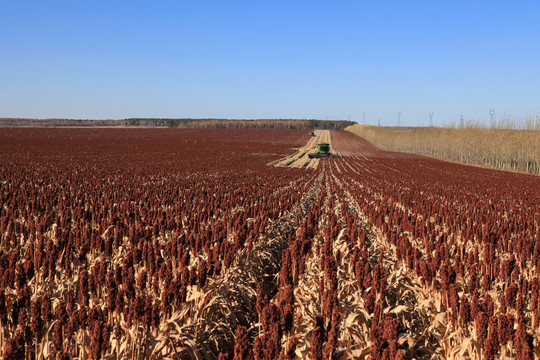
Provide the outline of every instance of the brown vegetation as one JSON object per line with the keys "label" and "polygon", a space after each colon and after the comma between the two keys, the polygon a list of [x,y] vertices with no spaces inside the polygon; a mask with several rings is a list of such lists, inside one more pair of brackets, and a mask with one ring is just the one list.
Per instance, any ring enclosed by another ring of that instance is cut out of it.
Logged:
{"label": "brown vegetation", "polygon": [[466,164],[485,166],[505,170],[540,174],[540,127],[527,130],[519,130],[507,128],[480,128],[473,125],[454,128],[422,127],[414,128],[393,128],[356,124],[346,129],[351,132],[362,137],[387,150],[412,153],[438,157]]}
{"label": "brown vegetation", "polygon": [[322,158],[316,168],[271,167],[265,165],[298,149],[308,138],[305,130],[257,129],[0,129],[0,359],[244,359],[248,360],[381,359],[540,359],[540,177],[473,167],[412,154],[383,151],[348,131],[329,131],[333,150],[339,158]]}

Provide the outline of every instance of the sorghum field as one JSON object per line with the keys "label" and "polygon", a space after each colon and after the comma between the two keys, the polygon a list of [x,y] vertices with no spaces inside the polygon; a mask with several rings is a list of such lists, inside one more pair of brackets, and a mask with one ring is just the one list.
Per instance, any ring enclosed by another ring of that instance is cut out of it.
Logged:
{"label": "sorghum field", "polygon": [[315,166],[300,168],[273,165],[308,143],[307,130],[247,129],[63,129],[1,128],[0,139],[0,355],[6,359],[493,359],[540,359],[540,177],[455,164],[416,155],[382,151],[350,132],[330,130],[331,147],[341,158],[322,158]]}

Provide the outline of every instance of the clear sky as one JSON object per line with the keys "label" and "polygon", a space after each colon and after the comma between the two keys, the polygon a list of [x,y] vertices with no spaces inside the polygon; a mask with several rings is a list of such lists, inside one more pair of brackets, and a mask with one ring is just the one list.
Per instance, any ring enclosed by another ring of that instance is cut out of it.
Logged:
{"label": "clear sky", "polygon": [[114,119],[134,117],[298,118],[348,119],[361,122],[363,112],[368,124],[396,125],[399,111],[402,125],[426,125],[431,111],[435,124],[451,122],[463,115],[468,119],[488,119],[490,108],[500,117],[505,113],[519,117],[540,115],[540,1],[411,0],[407,1],[166,1],[0,0],[0,117],[71,118]]}

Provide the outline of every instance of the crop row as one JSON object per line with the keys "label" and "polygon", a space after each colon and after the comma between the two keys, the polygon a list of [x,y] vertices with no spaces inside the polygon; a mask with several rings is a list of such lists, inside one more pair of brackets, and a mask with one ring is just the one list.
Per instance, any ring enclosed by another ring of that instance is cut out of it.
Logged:
{"label": "crop row", "polygon": [[[489,359],[501,354],[514,355],[521,359],[532,358],[532,350],[539,345],[532,339],[537,337],[540,326],[538,255],[540,251],[540,182],[538,177],[483,169],[446,163],[437,160],[394,153],[381,152],[380,156],[363,157],[358,156],[334,162],[338,174],[374,230],[394,249],[396,258],[410,269],[426,289],[442,297],[440,310],[445,314],[443,322],[448,325],[448,332],[437,337],[441,347],[435,351],[447,355],[467,342],[476,341],[476,350]],[[342,132],[334,132],[333,136],[334,146],[339,152],[340,137],[352,138],[361,144],[363,140]],[[474,357],[473,348],[463,347],[461,356]],[[445,348],[448,338],[454,341],[454,349]],[[354,146],[342,150],[354,152]]]}
{"label": "crop row", "polygon": [[337,159],[324,159],[319,166],[324,175],[318,200],[311,211],[315,216],[306,217],[282,257],[282,265],[274,293],[259,291],[257,301],[260,328],[240,327],[234,354],[236,359],[308,358],[325,359],[337,357],[385,359],[408,358],[451,358],[492,359],[502,357],[532,359],[538,356],[540,326],[538,259],[540,232],[540,182],[537,177],[464,166],[412,155],[385,152],[346,132],[332,132],[332,147],[345,157]]}
{"label": "crop row", "polygon": [[0,203],[0,333],[2,355],[7,358],[96,358],[111,356],[118,358],[320,359],[337,358],[409,359],[448,358],[492,359],[505,356],[518,359],[538,358],[540,327],[540,198],[538,177],[453,164],[415,155],[385,152],[349,132],[331,131],[332,148],[343,157],[322,159],[317,169],[278,168],[265,165],[292,152],[307,141],[305,131],[291,130],[36,129],[9,129],[0,131]]}
{"label": "crop row", "polygon": [[[299,201],[310,176],[299,176],[299,170],[269,168],[266,163],[292,150],[299,132],[274,130],[198,131],[70,129],[52,130],[12,129],[2,131],[0,204],[0,318],[2,339],[10,339],[1,344],[4,357],[89,356],[93,358],[109,354],[147,357],[152,350],[151,343],[158,335],[160,328],[190,295],[227,270],[240,250],[252,247],[269,222],[279,218]],[[145,339],[131,339],[129,332],[140,325],[146,329]]]}

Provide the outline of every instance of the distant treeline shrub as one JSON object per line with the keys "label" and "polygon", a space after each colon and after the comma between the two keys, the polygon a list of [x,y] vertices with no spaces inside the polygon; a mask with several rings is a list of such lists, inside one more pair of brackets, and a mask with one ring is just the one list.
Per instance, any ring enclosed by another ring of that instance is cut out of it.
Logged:
{"label": "distant treeline shrub", "polygon": [[34,119],[12,118],[0,118],[0,127],[90,127],[94,126],[107,127],[113,126],[130,127],[158,127],[181,128],[268,128],[291,129],[342,129],[355,123],[350,121],[340,120],[330,121],[326,120],[306,119],[255,119],[251,120],[241,119],[203,119],[181,118],[133,118],[118,120],[98,120],[56,119]]}
{"label": "distant treeline shrub", "polygon": [[311,119],[307,120],[301,119],[210,119],[151,119],[137,118],[135,119],[127,119],[129,125],[134,126],[164,126],[173,128],[177,127],[192,128],[272,128],[295,129],[343,129],[356,123],[343,120],[321,120]]}
{"label": "distant treeline shrub", "polygon": [[344,129],[347,127],[355,124],[355,122],[351,121],[341,120],[337,120],[333,121],[329,120],[308,120],[308,126],[306,126],[310,129],[316,129],[337,130]]}
{"label": "distant treeline shrub", "polygon": [[434,127],[394,128],[356,124],[345,129],[356,134],[387,150],[413,153],[438,157],[466,164],[492,167],[497,169],[540,174],[540,128],[529,130],[520,130],[509,128],[482,128],[475,126],[445,127],[447,128]]}
{"label": "distant treeline shrub", "polygon": [[101,120],[79,119],[61,119],[57,118],[45,119],[19,118],[0,118],[0,127],[99,127],[122,126],[128,125],[128,120]]}

